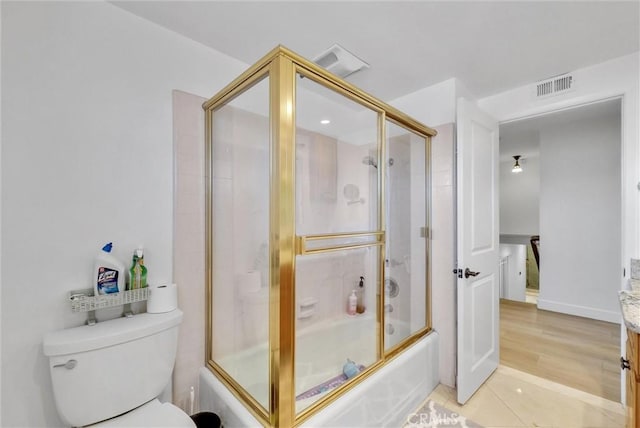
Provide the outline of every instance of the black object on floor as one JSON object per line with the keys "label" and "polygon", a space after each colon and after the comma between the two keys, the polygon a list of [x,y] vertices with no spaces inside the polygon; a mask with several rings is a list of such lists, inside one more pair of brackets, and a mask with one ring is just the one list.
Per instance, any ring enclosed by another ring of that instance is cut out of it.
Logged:
{"label": "black object on floor", "polygon": [[197,428],[221,428],[221,421],[218,415],[214,413],[210,412],[200,412],[190,416],[196,425]]}

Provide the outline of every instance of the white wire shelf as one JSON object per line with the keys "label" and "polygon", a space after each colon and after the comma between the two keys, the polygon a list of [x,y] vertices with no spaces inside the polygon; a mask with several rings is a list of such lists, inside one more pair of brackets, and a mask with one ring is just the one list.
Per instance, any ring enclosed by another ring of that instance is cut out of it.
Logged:
{"label": "white wire shelf", "polygon": [[92,289],[74,290],[69,293],[69,300],[71,304],[71,308],[72,312],[77,313],[87,312],[143,301],[148,300],[149,291],[148,287],[139,289],[129,290],[118,293],[94,296]]}

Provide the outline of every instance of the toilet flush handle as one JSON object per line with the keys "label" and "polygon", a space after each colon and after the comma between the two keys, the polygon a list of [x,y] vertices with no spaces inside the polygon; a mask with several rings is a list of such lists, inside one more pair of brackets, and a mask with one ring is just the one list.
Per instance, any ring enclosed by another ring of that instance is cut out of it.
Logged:
{"label": "toilet flush handle", "polygon": [[59,368],[63,367],[69,370],[70,370],[76,367],[77,363],[77,360],[73,359],[69,360],[65,363],[57,364],[52,367],[55,368]]}

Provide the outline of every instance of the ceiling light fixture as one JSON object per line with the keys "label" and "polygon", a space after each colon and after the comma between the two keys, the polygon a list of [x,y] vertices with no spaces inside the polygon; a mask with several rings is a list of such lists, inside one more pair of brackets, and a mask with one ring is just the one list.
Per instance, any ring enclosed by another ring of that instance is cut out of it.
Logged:
{"label": "ceiling light fixture", "polygon": [[328,119],[324,119],[320,121],[321,124],[326,125],[331,123],[332,122]]}
{"label": "ceiling light fixture", "polygon": [[512,157],[515,159],[515,163],[512,169],[512,172],[515,173],[519,173],[523,171],[521,165],[519,164],[519,160],[521,157],[521,155],[516,155]]}

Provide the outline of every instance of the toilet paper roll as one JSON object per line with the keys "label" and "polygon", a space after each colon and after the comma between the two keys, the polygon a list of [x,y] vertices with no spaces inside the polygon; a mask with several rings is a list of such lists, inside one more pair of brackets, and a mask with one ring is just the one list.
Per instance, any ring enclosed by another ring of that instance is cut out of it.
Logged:
{"label": "toilet paper roll", "polygon": [[259,271],[253,271],[245,273],[236,274],[236,284],[241,294],[254,293],[260,291],[261,287],[261,276]]}
{"label": "toilet paper roll", "polygon": [[177,284],[161,284],[157,285],[149,285],[149,294],[147,302],[147,313],[163,313],[172,311],[177,308]]}

